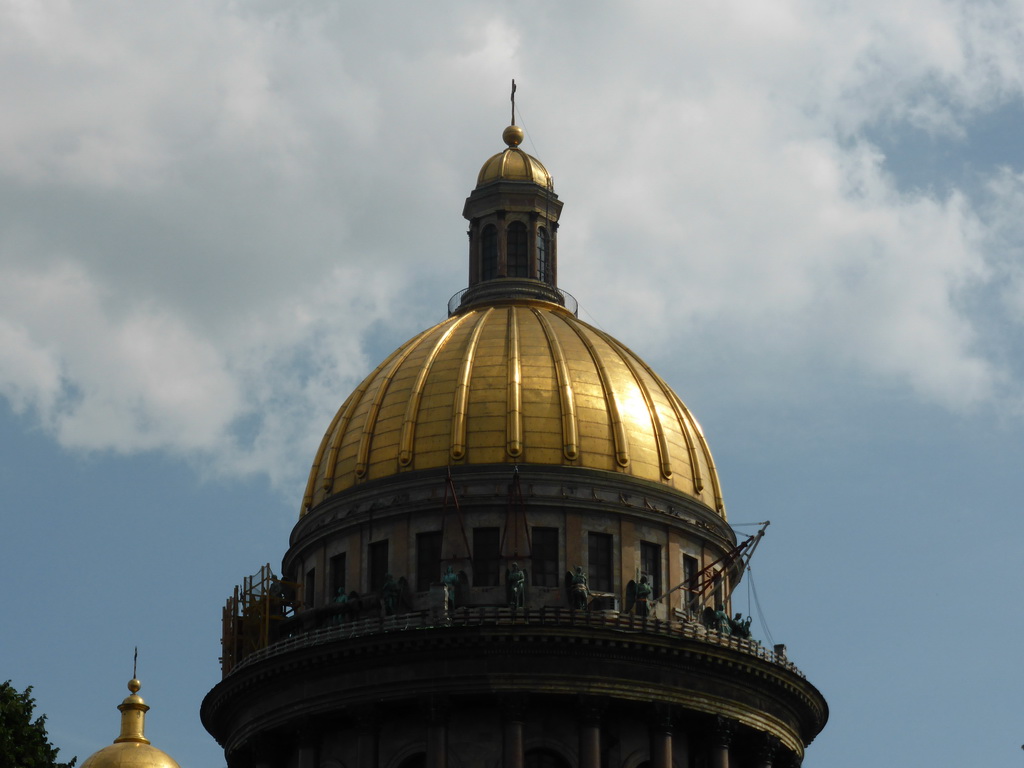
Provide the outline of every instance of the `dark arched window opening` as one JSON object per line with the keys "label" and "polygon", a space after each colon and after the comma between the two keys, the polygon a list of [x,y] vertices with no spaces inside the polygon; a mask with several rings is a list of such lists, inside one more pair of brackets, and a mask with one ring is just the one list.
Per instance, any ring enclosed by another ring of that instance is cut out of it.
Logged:
{"label": "dark arched window opening", "polygon": [[566,760],[556,753],[547,749],[535,749],[527,752],[524,757],[524,768],[570,768],[569,764]]}
{"label": "dark arched window opening", "polygon": [[548,247],[548,237],[546,229],[542,227],[538,229],[537,236],[536,249],[537,253],[538,279],[545,282],[550,283],[551,281]]}
{"label": "dark arched window opening", "polygon": [[426,768],[426,753],[418,753],[406,758],[401,764],[400,768]]}
{"label": "dark arched window opening", "polygon": [[524,278],[529,276],[528,263],[527,232],[526,224],[520,222],[514,222],[509,225],[507,232],[507,277]]}
{"label": "dark arched window opening", "polygon": [[497,275],[498,254],[497,231],[495,225],[488,225],[483,229],[481,240],[481,280],[489,280],[494,279]]}

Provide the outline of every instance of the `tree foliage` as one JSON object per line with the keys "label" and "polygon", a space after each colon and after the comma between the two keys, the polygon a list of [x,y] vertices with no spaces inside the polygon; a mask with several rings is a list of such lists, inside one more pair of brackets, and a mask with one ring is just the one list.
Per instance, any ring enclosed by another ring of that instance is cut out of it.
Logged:
{"label": "tree foliage", "polygon": [[50,744],[45,726],[46,715],[41,715],[33,721],[35,702],[31,695],[31,686],[23,692],[16,691],[9,680],[0,685],[0,768],[73,768],[78,758],[74,758],[68,763],[57,763],[58,749]]}

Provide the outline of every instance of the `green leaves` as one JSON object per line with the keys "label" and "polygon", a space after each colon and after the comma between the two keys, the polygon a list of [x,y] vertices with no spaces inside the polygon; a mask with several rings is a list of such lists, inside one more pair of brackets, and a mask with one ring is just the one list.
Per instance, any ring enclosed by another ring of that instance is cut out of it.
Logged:
{"label": "green leaves", "polygon": [[0,687],[0,768],[73,768],[78,758],[74,758],[68,763],[57,763],[59,749],[50,745],[45,726],[45,714],[32,721],[35,702],[31,695],[31,686],[19,693],[7,680]]}

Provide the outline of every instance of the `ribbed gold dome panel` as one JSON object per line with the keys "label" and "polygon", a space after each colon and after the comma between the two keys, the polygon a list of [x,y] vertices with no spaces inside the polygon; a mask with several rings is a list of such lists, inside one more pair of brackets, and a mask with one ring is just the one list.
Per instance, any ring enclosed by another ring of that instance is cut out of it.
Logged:
{"label": "ribbed gold dome panel", "polygon": [[484,163],[478,175],[477,186],[499,180],[532,182],[546,188],[551,188],[552,180],[550,175],[542,163],[534,157],[515,147],[510,147],[502,152],[495,154]]}
{"label": "ribbed gold dome panel", "polygon": [[362,382],[342,406],[329,427],[314,460],[304,500],[303,513],[332,495],[359,484],[407,471],[448,466],[507,463],[573,466],[619,472],[675,488],[725,515],[713,461],[698,423],[671,389],[643,361],[610,336],[582,322],[566,310],[544,302],[519,302],[470,310],[428,329],[399,348]]}
{"label": "ribbed gold dome panel", "polygon": [[81,768],[180,768],[179,764],[164,752],[147,744],[133,742],[111,744],[92,755],[81,764]]}

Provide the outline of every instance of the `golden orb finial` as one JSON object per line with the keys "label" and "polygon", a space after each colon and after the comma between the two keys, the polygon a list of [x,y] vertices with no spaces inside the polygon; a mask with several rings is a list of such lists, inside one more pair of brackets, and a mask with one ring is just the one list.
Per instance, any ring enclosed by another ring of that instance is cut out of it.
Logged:
{"label": "golden orb finial", "polygon": [[136,678],[134,678],[128,682],[127,686],[131,693],[136,694],[141,688],[141,682]]}
{"label": "golden orb finial", "polygon": [[515,124],[509,126],[503,131],[502,138],[505,143],[510,147],[515,148],[521,144],[524,138],[524,130]]}

